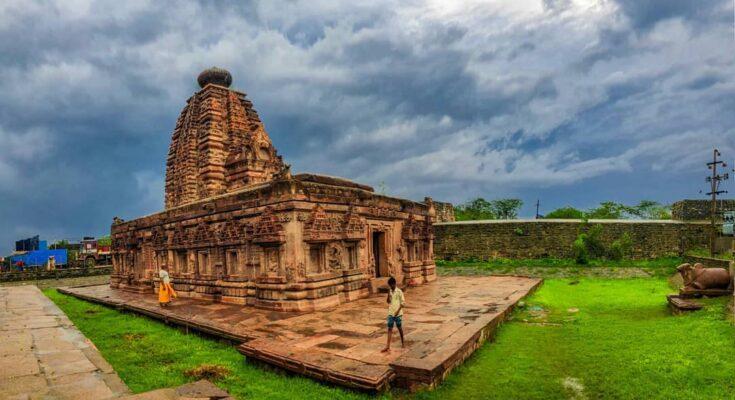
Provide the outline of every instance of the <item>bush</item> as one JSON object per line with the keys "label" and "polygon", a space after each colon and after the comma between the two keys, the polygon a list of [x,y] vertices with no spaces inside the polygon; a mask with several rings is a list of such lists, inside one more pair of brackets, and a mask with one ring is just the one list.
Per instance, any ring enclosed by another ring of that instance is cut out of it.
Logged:
{"label": "bush", "polygon": [[579,235],[573,243],[573,250],[575,262],[579,264],[588,264],[589,260],[589,256],[586,245],[586,241],[587,235],[583,233]]}
{"label": "bush", "polygon": [[632,245],[632,240],[629,234],[626,232],[618,239],[614,241],[611,245],[609,252],[609,258],[613,260],[621,260],[629,256]]}
{"label": "bush", "polygon": [[573,244],[573,252],[576,262],[580,264],[587,264],[590,259],[598,259],[605,258],[618,261],[623,259],[629,256],[632,248],[632,239],[628,233],[624,233],[621,237],[613,241],[608,250],[602,242],[602,225],[598,224],[588,229],[586,233],[580,233]]}
{"label": "bush", "polygon": [[594,258],[598,258],[605,257],[607,252],[603,244],[601,239],[603,227],[599,223],[590,228],[585,236],[583,242],[588,253],[590,257]]}

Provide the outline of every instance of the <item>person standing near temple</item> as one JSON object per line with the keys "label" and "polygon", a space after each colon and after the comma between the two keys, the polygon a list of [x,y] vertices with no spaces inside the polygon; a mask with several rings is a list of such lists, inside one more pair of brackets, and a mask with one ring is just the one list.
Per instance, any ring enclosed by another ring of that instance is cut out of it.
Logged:
{"label": "person standing near temple", "polygon": [[387,322],[388,331],[386,347],[381,352],[386,352],[390,350],[393,327],[395,325],[399,331],[402,347],[404,347],[404,334],[402,328],[402,322],[403,310],[405,303],[405,299],[402,290],[397,287],[396,280],[394,277],[389,277],[388,284],[390,289],[387,299],[387,303],[389,304]]}
{"label": "person standing near temple", "polygon": [[159,296],[159,303],[161,307],[165,307],[171,302],[172,298],[176,298],[177,296],[170,282],[170,278],[165,266],[161,266],[159,273],[160,282],[159,291],[158,298]]}

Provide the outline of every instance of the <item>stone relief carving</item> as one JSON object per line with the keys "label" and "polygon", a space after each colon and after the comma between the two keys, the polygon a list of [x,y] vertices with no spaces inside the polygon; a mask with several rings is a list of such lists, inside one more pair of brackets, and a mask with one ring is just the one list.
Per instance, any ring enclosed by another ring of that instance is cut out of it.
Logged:
{"label": "stone relief carving", "polygon": [[271,250],[266,253],[267,259],[268,271],[273,274],[278,274],[279,272],[279,256],[277,250]]}
{"label": "stone relief carving", "polygon": [[407,249],[405,245],[403,244],[402,244],[396,248],[396,251],[398,256],[398,260],[401,262],[405,261],[406,259],[406,253]]}
{"label": "stone relief carving", "polygon": [[306,270],[304,262],[300,262],[295,265],[290,265],[286,267],[286,277],[288,282],[293,282],[302,280],[306,275]]}
{"label": "stone relief carving", "polygon": [[285,233],[284,228],[278,217],[274,213],[273,208],[269,206],[265,208],[263,213],[254,225],[253,230],[253,241],[259,243],[280,243],[285,242]]}
{"label": "stone relief carving", "polygon": [[333,270],[338,270],[342,268],[343,260],[343,247],[341,243],[330,243],[327,247],[327,259],[328,267]]}

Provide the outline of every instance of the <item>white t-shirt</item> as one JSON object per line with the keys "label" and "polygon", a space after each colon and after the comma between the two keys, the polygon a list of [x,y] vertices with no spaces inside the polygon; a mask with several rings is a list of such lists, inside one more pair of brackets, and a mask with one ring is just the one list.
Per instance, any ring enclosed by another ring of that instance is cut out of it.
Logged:
{"label": "white t-shirt", "polygon": [[[396,315],[396,311],[398,311],[399,307],[405,305],[405,301],[403,293],[397,286],[395,290],[391,291],[390,296],[391,296],[391,300],[388,311],[388,315]],[[403,316],[403,309],[402,307],[397,316]]]}
{"label": "white t-shirt", "polygon": [[168,272],[164,270],[160,270],[159,272],[159,276],[163,283],[167,284],[170,283],[170,278]]}

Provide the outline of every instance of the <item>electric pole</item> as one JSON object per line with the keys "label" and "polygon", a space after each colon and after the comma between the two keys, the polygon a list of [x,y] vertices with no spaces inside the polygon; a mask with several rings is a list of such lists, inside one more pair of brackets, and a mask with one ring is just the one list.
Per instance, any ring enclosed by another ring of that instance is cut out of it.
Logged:
{"label": "electric pole", "polygon": [[541,200],[537,199],[536,206],[536,212],[535,219],[539,219],[539,209],[540,201]]}
{"label": "electric pole", "polygon": [[711,196],[711,213],[710,217],[711,221],[710,248],[710,255],[714,256],[715,252],[716,230],[717,195],[727,193],[725,190],[719,190],[720,183],[725,180],[729,179],[729,174],[727,173],[720,175],[716,172],[719,164],[724,168],[728,166],[723,160],[718,160],[718,156],[722,156],[717,149],[713,149],[713,161],[706,164],[712,172],[712,175],[706,178],[706,182],[710,183],[710,192],[706,193],[706,194]]}

